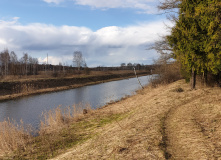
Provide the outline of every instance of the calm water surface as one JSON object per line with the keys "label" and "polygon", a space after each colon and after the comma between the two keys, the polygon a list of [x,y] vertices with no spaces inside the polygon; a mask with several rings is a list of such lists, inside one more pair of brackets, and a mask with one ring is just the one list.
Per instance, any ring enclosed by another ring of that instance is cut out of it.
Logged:
{"label": "calm water surface", "polygon": [[[85,86],[80,88],[62,91],[45,94],[38,95],[26,97],[21,98],[0,103],[0,122],[7,118],[13,119],[18,122],[22,119],[25,124],[31,124],[34,128],[38,128],[42,112],[48,111],[61,105],[61,107],[71,106],[74,104],[85,103],[89,103],[94,109],[103,106],[111,101],[116,101],[127,95],[134,95],[135,91],[141,88],[136,78],[129,79],[109,82],[90,86]],[[142,85],[147,85],[149,81],[150,76],[142,76],[144,77],[139,77],[140,81],[141,81]]]}

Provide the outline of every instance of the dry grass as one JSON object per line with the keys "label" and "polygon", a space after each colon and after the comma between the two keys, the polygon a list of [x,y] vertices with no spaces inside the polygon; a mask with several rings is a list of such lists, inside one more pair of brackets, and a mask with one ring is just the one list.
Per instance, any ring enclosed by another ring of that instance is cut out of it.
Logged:
{"label": "dry grass", "polygon": [[173,62],[169,64],[165,63],[159,64],[158,68],[157,66],[155,72],[158,75],[154,77],[150,80],[151,85],[153,86],[151,87],[156,87],[163,84],[163,85],[171,83],[181,79],[182,77],[180,73],[181,67],[180,69],[180,64],[177,62]]}
{"label": "dry grass", "polygon": [[220,97],[221,95],[220,88],[198,88],[196,91],[186,92],[190,94],[184,94],[185,98],[181,104],[173,108],[168,116],[166,125],[168,138],[169,139],[168,148],[168,152],[170,152],[172,156],[172,159],[219,159],[221,156],[221,130],[220,111],[221,101]]}
{"label": "dry grass", "polygon": [[[0,78],[0,82],[9,82],[18,81],[22,82],[27,81],[34,81],[44,79],[48,79],[55,78],[52,71],[48,71],[46,72],[40,72],[39,75],[35,75],[21,76],[11,76],[13,75],[4,76]],[[120,70],[118,71],[92,71],[91,70],[90,75],[86,74],[83,72],[79,74],[65,74],[61,73],[57,78],[71,78],[84,77],[97,76],[113,74],[122,74],[133,73],[133,70]],[[138,73],[140,72],[144,72],[142,71],[138,71]]]}
{"label": "dry grass", "polygon": [[[166,103],[167,99],[165,93],[161,94],[162,87],[167,91],[167,87],[163,86],[155,89],[147,88],[141,91],[137,95],[128,98],[104,108],[102,111],[104,113],[109,113],[116,114],[123,113],[123,115],[115,121],[100,128],[96,129],[99,134],[81,145],[77,146],[65,154],[60,156],[54,159],[163,159],[164,157],[163,153],[159,146],[158,146],[161,141],[160,124],[160,117],[168,110],[169,106],[163,104],[165,100]],[[156,103],[156,98],[158,102],[158,96],[162,103]]]}
{"label": "dry grass", "polygon": [[78,118],[85,112],[90,113],[88,112],[92,112],[90,104],[87,104],[85,105],[81,103],[77,104],[79,105],[73,105],[71,108],[70,106],[62,110],[60,106],[53,110],[48,111],[47,113],[43,113],[43,120],[41,120],[40,129],[39,134],[42,135],[57,132],[58,132],[65,127],[64,126],[69,124],[74,121]]}
{"label": "dry grass", "polygon": [[221,102],[221,95],[220,88],[210,88],[198,85],[196,90],[190,90],[190,86],[183,81],[185,80],[181,80],[168,85],[161,85],[156,88],[147,87],[143,90],[139,91],[137,95],[123,99],[123,100],[109,105],[97,110],[85,114],[81,114],[76,117],[70,114],[70,110],[76,109],[76,107],[72,107],[63,112],[59,107],[54,111],[50,111],[45,117],[42,123],[41,134],[33,139],[24,152],[20,152],[14,159],[46,159],[54,157],[58,160],[66,159],[147,159],[219,159],[221,156],[221,114],[220,110]]}
{"label": "dry grass", "polygon": [[19,151],[23,151],[27,149],[27,145],[30,141],[32,137],[31,135],[31,131],[29,127],[26,127],[26,130],[25,128],[22,121],[18,124],[14,121],[12,121],[8,119],[3,122],[0,123],[0,154],[7,154],[16,150]]}
{"label": "dry grass", "polygon": [[[87,137],[87,135],[81,137],[75,136],[79,133],[72,133],[67,129],[70,128],[70,123],[76,121],[84,116],[83,111],[88,114],[92,112],[89,104],[84,105],[80,103],[80,104],[69,107],[63,110],[59,107],[53,110],[48,111],[48,112],[43,114],[44,119],[41,122],[40,129],[37,133],[38,137],[34,137],[30,126],[24,126],[23,122],[17,123],[8,119],[0,123],[0,157],[2,156],[11,157],[15,157],[12,159],[38,159],[42,157],[46,158],[51,156],[60,150],[61,147],[71,146],[71,144],[75,144],[80,141]],[[66,132],[70,133],[65,139]],[[58,143],[62,146],[56,146],[56,143]],[[69,136],[73,136],[74,134],[75,138]],[[41,153],[44,152],[44,155]]]}
{"label": "dry grass", "polygon": [[[117,103],[112,104],[102,109],[102,114],[108,113],[117,114],[121,113],[122,115],[117,119],[107,124],[102,127],[96,128],[97,135],[81,144],[76,146],[53,160],[68,159],[141,159],[211,159],[220,158],[221,133],[219,129],[221,125],[220,117],[217,106],[221,106],[221,93],[219,88],[201,88],[197,85],[198,89],[191,91],[189,85],[184,83],[184,80],[167,85],[162,85],[157,88],[153,88],[149,87],[143,90],[138,92],[138,94]],[[203,109],[199,110],[208,98],[212,98],[214,100],[208,101],[210,105]],[[210,132],[209,137],[205,134],[205,130]],[[217,109],[211,110],[211,106]],[[206,129],[202,129],[203,125]]]}

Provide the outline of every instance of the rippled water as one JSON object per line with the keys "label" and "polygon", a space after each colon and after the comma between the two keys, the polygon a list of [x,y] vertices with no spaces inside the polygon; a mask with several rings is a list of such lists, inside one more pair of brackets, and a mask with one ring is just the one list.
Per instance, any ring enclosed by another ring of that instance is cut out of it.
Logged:
{"label": "rippled water", "polygon": [[[44,112],[57,107],[60,105],[63,107],[70,106],[74,104],[85,103],[89,103],[93,108],[97,108],[103,106],[111,101],[115,101],[121,99],[127,95],[131,95],[135,93],[135,91],[141,88],[136,78],[132,78],[128,79],[110,82],[89,86],[85,86],[80,88],[44,94],[26,97],[21,98],[0,103],[0,122],[7,118],[13,119],[18,122],[22,119],[25,124],[31,124],[33,127],[38,128],[42,112]],[[147,85],[149,81],[150,76],[142,76],[144,77],[139,77],[140,81],[141,81],[142,85]]]}

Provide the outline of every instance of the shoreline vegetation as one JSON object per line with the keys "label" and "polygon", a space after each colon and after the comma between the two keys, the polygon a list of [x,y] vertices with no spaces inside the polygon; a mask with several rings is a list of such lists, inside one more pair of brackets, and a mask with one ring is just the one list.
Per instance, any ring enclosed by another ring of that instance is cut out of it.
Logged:
{"label": "shoreline vegetation", "polygon": [[[108,105],[96,110],[91,110],[88,104],[86,107],[81,105],[69,107],[65,111],[61,111],[59,107],[56,110],[47,112],[42,121],[39,136],[33,137],[24,130],[24,127],[19,127],[8,122],[1,123],[1,128],[5,127],[5,133],[1,132],[0,139],[0,152],[5,153],[4,158],[21,159],[51,159],[55,160],[82,159],[150,159],[210,159],[217,158],[221,156],[221,98],[220,88],[216,87],[207,87],[198,84],[196,90],[191,90],[188,84],[183,80],[179,80],[173,83],[155,86],[150,85],[137,92],[137,94],[130,97],[126,97],[119,101]],[[76,115],[69,114],[74,110]],[[3,146],[8,144],[8,148]]]}
{"label": "shoreline vegetation", "polygon": [[[21,97],[39,94],[41,94],[59,91],[77,88],[89,85],[92,85],[106,82],[120,80],[128,78],[132,78],[136,76],[135,75],[133,71],[122,71],[120,72],[111,72],[99,74],[91,75],[81,75],[72,77],[58,78],[46,78],[30,79],[32,78],[26,79],[16,80],[16,81],[11,78],[11,80],[0,81],[1,91],[0,98],[0,102],[2,101],[9,100]],[[137,75],[140,76],[150,75],[150,71],[137,71]]]}
{"label": "shoreline vegetation", "polygon": [[168,65],[161,65],[154,71],[160,75],[153,78],[148,86],[141,90],[137,91],[136,95],[123,98],[120,101],[114,102],[95,110],[90,109],[90,105],[83,105],[81,104],[70,106],[63,110],[59,107],[44,114],[38,131],[34,133],[39,136],[33,136],[33,131],[31,127],[24,126],[22,122],[19,124],[9,120],[0,123],[0,159],[49,159],[53,160],[92,159],[161,159],[165,160],[172,159],[217,159],[221,157],[221,95],[220,88],[206,86],[202,83],[198,83],[196,87],[198,89],[191,90],[189,84],[182,80],[179,71],[179,65],[175,63]]}

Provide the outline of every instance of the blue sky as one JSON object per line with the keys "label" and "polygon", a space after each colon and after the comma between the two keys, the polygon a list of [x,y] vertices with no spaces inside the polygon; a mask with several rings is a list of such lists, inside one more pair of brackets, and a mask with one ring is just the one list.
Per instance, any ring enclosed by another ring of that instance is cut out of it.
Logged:
{"label": "blue sky", "polygon": [[97,66],[116,66],[122,63],[136,63],[151,64],[153,59],[158,56],[155,51],[145,50],[148,45],[152,44],[155,40],[159,39],[159,35],[165,35],[169,30],[165,27],[165,23],[171,25],[164,15],[160,14],[157,9],[158,0],[0,0],[0,50],[7,48],[11,51],[13,50],[20,58],[25,52],[33,57],[38,58],[40,63],[46,62],[47,53],[49,56],[49,63],[54,64],[62,63],[68,65],[72,65],[73,51],[82,51],[88,65],[92,67]]}

